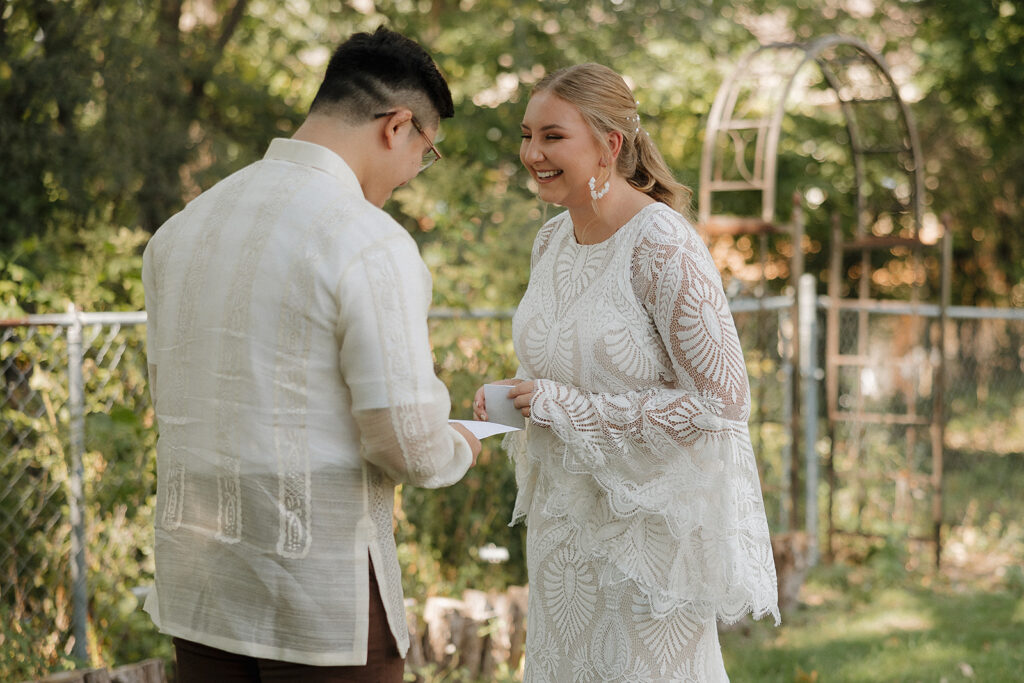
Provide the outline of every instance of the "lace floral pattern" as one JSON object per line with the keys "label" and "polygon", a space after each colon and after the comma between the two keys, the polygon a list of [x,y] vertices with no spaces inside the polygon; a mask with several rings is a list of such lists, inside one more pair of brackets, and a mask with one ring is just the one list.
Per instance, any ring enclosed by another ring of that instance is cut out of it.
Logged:
{"label": "lace floral pattern", "polygon": [[702,241],[679,214],[660,204],[651,204],[602,244],[577,245],[567,213],[542,227],[535,244],[530,284],[514,320],[514,337],[523,377],[537,378],[527,435],[505,439],[516,468],[519,491],[514,519],[527,516],[531,588],[528,632],[547,633],[556,649],[527,650],[527,680],[726,680],[714,620],[734,621],[749,613],[778,617],[775,572],[756,465],[748,434],[749,391],[743,355],[717,271]]}

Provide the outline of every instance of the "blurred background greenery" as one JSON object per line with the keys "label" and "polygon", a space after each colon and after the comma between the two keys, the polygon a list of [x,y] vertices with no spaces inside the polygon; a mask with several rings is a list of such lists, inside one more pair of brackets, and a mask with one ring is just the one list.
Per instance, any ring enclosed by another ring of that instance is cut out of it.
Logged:
{"label": "blurred background greenery", "polygon": [[[536,200],[518,160],[519,122],[532,84],[554,68],[585,61],[600,61],[623,73],[634,88],[643,123],[682,182],[697,186],[703,126],[718,86],[743,54],[764,42],[805,41],[834,32],[859,38],[884,55],[917,121],[925,159],[926,212],[954,217],[954,304],[1024,307],[1024,6],[1016,0],[385,0],[0,0],[0,318],[64,311],[70,301],[85,311],[133,311],[142,309],[141,252],[151,232],[201,190],[262,155],[270,138],[289,135],[302,119],[333,46],[355,31],[386,25],[424,43],[452,84],[457,116],[443,125],[443,161],[397,192],[386,208],[413,234],[434,276],[436,308],[510,310],[525,289],[531,241],[543,218],[554,213]],[[144,406],[144,377],[129,374],[112,386],[99,381],[89,399],[87,468],[93,661],[111,664],[170,654],[169,646],[138,609],[129,589],[151,579],[149,540],[155,471],[151,415]],[[507,529],[515,487],[503,453],[491,439],[472,474],[444,494],[403,490],[396,522],[409,594],[417,597],[525,583],[522,527]],[[872,643],[832,655],[810,643],[830,618],[870,608],[876,586],[891,587],[909,575],[898,550],[884,544],[855,554],[855,569],[826,569],[811,582],[819,601],[786,631],[743,631],[726,634],[727,650],[761,653],[729,662],[738,680],[855,680],[918,680],[910,673],[827,675],[852,653],[876,652]],[[809,272],[823,272],[829,213],[841,203],[845,175],[841,137],[797,113],[788,122],[780,159],[779,198],[814,185],[831,198],[808,215]],[[481,383],[516,371],[507,319],[433,321],[433,339],[438,370],[452,389],[454,417],[468,417],[472,391]],[[1007,477],[1022,477],[1019,433],[993,477],[970,467],[951,486],[982,529],[997,515],[993,544],[1019,543],[1019,508],[1002,499]],[[0,603],[0,678],[18,680],[74,664],[60,634],[44,633]],[[956,611],[989,610],[1008,602],[987,602],[991,590],[1004,590],[1019,607],[1022,581],[1019,572],[998,585],[970,586],[971,603],[956,576],[928,580],[951,590],[931,604],[949,634]],[[1009,628],[964,647],[996,652],[992,681],[1024,664],[998,643],[1024,637],[1020,607],[999,622]],[[46,441],[41,422],[31,446],[34,466],[60,471],[62,450]],[[39,602],[48,610],[67,603],[59,575],[42,573]],[[509,548],[511,560],[498,566],[479,562],[473,553],[487,541]],[[67,540],[41,531],[31,541],[58,556],[66,553]],[[1017,393],[1004,398],[1007,425],[1019,419]],[[919,594],[902,593],[877,608],[925,601]],[[782,270],[768,287],[778,292],[788,283]],[[141,329],[128,346],[140,353]],[[980,428],[963,417],[965,435]],[[817,145],[802,144],[812,134],[825,139]],[[881,653],[893,634],[882,629]],[[896,653],[920,645],[899,641]],[[741,240],[735,252],[753,259]],[[971,453],[952,459],[951,471]]]}

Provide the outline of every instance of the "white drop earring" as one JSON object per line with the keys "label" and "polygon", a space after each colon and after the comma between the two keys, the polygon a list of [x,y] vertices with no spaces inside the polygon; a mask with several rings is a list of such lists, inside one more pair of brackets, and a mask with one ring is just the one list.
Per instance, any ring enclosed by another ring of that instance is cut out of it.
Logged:
{"label": "white drop earring", "polygon": [[606,181],[600,190],[596,190],[596,178],[592,176],[589,180],[588,184],[590,189],[590,195],[595,200],[600,200],[607,194],[610,188],[610,181]]}

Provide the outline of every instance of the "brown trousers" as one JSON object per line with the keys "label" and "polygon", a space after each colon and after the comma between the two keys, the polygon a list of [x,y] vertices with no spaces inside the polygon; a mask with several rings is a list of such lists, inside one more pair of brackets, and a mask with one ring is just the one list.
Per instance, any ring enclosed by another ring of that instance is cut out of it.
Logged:
{"label": "brown trousers", "polygon": [[315,666],[263,659],[227,652],[178,638],[173,639],[176,656],[176,683],[278,683],[301,681],[307,683],[399,683],[403,681],[404,661],[399,654],[394,638],[391,634],[376,578],[371,561],[369,572],[369,619],[367,664],[363,666]]}

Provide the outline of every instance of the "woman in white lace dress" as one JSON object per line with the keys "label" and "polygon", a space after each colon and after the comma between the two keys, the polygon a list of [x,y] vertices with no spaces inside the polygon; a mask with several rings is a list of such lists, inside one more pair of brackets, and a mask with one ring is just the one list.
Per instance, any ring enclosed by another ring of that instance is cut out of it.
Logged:
{"label": "woman in white lace dress", "polygon": [[[528,428],[505,440],[515,463],[518,492],[513,521],[527,518],[527,557],[530,586],[524,680],[557,683],[572,681],[727,681],[715,621],[733,622],[746,614],[778,616],[775,572],[757,469],[748,434],[749,388],[743,356],[717,270],[701,238],[680,212],[689,201],[689,190],[676,183],[641,124],[632,94],[620,75],[600,65],[583,64],[551,74],[536,86],[525,112],[520,158],[538,186],[540,199],[569,209],[545,223],[534,242],[529,285],[514,318],[514,344],[521,368],[509,392],[528,419]],[[482,390],[475,399],[475,416],[487,419]]]}

